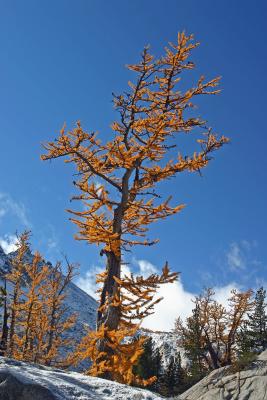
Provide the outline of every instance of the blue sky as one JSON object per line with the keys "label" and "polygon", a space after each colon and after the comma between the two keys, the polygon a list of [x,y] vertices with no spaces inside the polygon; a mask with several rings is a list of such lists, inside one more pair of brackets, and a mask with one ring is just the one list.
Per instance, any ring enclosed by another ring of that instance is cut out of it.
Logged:
{"label": "blue sky", "polygon": [[169,182],[164,188],[178,202],[187,204],[186,210],[179,214],[152,227],[150,237],[160,237],[160,243],[152,248],[137,248],[131,256],[132,270],[140,270],[140,259],[159,268],[168,260],[173,269],[182,272],[183,291],[198,293],[205,284],[224,288],[231,284],[254,288],[267,279],[266,154],[266,72],[267,68],[266,47],[266,4],[263,0],[252,3],[248,1],[183,1],[160,0],[110,1],[91,0],[1,1],[0,29],[1,87],[0,95],[1,125],[0,235],[3,241],[17,230],[31,227],[33,248],[39,248],[47,258],[54,261],[65,252],[71,260],[81,263],[81,277],[91,282],[88,273],[103,263],[97,248],[74,241],[75,227],[71,225],[64,210],[69,207],[69,198],[74,192],[72,185],[72,170],[61,162],[44,163],[40,161],[41,143],[54,138],[65,121],[70,128],[79,118],[86,130],[98,130],[103,139],[110,134],[109,126],[115,116],[112,106],[112,92],[118,93],[126,88],[128,79],[133,78],[124,66],[137,60],[142,48],[149,43],[154,54],[159,55],[167,41],[175,40],[177,32],[184,29],[202,43],[192,56],[197,65],[196,73],[211,78],[222,75],[222,92],[219,96],[202,98],[198,111],[216,131],[231,137],[231,143],[218,152],[202,176],[184,174]]}

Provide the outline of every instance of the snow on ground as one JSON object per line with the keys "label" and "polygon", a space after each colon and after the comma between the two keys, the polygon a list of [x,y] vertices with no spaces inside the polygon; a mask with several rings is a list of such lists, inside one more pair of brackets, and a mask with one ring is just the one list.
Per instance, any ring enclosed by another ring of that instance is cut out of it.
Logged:
{"label": "snow on ground", "polygon": [[[58,369],[54,369],[42,366],[0,357],[0,376],[11,375],[24,384],[37,384],[50,390],[58,400],[105,400],[113,399],[116,400],[160,400],[162,398],[146,390],[135,388],[98,378],[87,376],[74,372],[66,372]],[[1,381],[0,383],[0,398],[1,394]]]}

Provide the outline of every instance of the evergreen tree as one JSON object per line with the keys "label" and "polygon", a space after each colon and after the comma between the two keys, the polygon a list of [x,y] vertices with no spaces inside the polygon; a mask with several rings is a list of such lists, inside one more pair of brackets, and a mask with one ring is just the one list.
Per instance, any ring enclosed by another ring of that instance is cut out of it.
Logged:
{"label": "evergreen tree", "polygon": [[252,340],[251,333],[249,329],[249,320],[245,321],[243,325],[239,330],[237,336],[238,357],[239,358],[246,357],[246,355],[252,352],[253,345]]}
{"label": "evergreen tree", "polygon": [[167,397],[174,396],[179,394],[183,392],[185,387],[185,381],[186,375],[184,370],[181,364],[181,356],[179,351],[177,358],[170,356],[170,360],[166,368],[161,377],[160,394]]}
{"label": "evergreen tree", "polygon": [[135,374],[139,376],[144,379],[147,379],[151,377],[156,375],[153,353],[153,342],[151,337],[150,337],[144,342],[143,349],[144,350],[138,361],[139,362],[135,365],[133,370]]}
{"label": "evergreen tree", "polygon": [[137,364],[133,368],[133,372],[143,380],[141,381],[148,381],[147,388],[151,390],[159,393],[160,391],[161,382],[160,380],[163,368],[162,363],[162,357],[159,349],[154,347],[152,338],[150,336],[145,342],[143,346],[143,350],[144,350],[142,354],[139,358]]}
{"label": "evergreen tree", "polygon": [[257,290],[255,297],[255,302],[254,306],[253,311],[249,316],[249,335],[251,338],[251,344],[252,350],[258,350],[258,351],[266,349],[267,345],[267,326],[266,303],[266,290],[262,287]]}
{"label": "evergreen tree", "polygon": [[163,365],[162,356],[158,347],[153,352],[153,362],[154,376],[158,379],[156,380],[155,380],[149,388],[154,391],[156,392],[160,392],[160,380],[162,373],[163,369]]}
{"label": "evergreen tree", "polygon": [[202,378],[206,373],[206,369],[204,359],[205,357],[203,349],[203,331],[201,323],[200,314],[200,309],[197,304],[192,311],[192,315],[188,318],[186,324],[185,329],[179,317],[176,323],[176,330],[181,336],[181,343],[185,350],[185,355],[189,361],[189,365],[188,372],[190,377],[193,382],[196,382]]}

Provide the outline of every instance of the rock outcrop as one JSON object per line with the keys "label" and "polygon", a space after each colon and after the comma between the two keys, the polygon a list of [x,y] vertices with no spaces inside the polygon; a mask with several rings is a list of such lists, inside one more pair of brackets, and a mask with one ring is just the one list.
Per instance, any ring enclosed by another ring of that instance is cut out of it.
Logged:
{"label": "rock outcrop", "polygon": [[0,400],[56,400],[56,398],[49,389],[46,388],[41,385],[37,384],[26,383],[18,379],[14,376],[8,371],[0,373]]}
{"label": "rock outcrop", "polygon": [[76,372],[68,372],[56,369],[0,357],[0,400],[97,400],[161,400],[161,397],[146,390],[139,389],[98,378],[83,375]]}
{"label": "rock outcrop", "polygon": [[[60,370],[18,361],[0,357],[0,400],[74,400],[78,399],[87,400],[93,399],[98,400],[161,400],[162,397],[148,391],[93,377],[87,376],[74,372],[67,372]],[[267,400],[267,351],[265,351],[253,362],[245,369],[239,372],[233,372],[232,367],[225,367],[214,371],[197,384],[181,395],[175,398],[175,400]]]}
{"label": "rock outcrop", "polygon": [[253,362],[243,370],[238,372],[230,372],[232,371],[231,367],[225,367],[214,371],[191,388],[181,395],[176,398],[178,400],[267,400],[267,350],[258,356],[257,360]]}

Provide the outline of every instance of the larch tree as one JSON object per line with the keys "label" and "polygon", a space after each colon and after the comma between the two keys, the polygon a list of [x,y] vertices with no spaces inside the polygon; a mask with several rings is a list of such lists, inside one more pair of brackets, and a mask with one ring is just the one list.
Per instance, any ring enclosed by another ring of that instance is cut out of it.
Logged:
{"label": "larch tree", "polygon": [[[20,308],[20,313],[18,325],[18,334],[16,337],[18,358],[41,364],[62,367],[67,366],[67,358],[69,363],[71,351],[70,342],[74,340],[68,336],[69,329],[75,324],[76,318],[75,314],[69,313],[68,308],[64,303],[68,287],[74,275],[75,268],[74,264],[67,263],[67,270],[64,276],[61,262],[57,262],[55,267],[44,264],[41,256],[37,251],[32,262],[25,265],[25,269],[28,279],[28,286],[24,291],[24,301]],[[63,348],[65,354],[61,353]]]}
{"label": "larch tree", "polygon": [[[140,355],[142,340],[140,337],[140,346],[125,350],[128,356],[127,361],[123,362],[121,358],[123,351],[122,337],[133,333],[141,320],[153,312],[153,306],[157,300],[153,297],[159,285],[174,281],[177,277],[177,273],[171,273],[166,263],[161,275],[154,274],[148,278],[129,276],[122,276],[123,253],[136,245],[152,246],[158,240],[148,240],[147,233],[150,224],[178,213],[184,208],[183,204],[171,206],[171,195],[163,199],[157,189],[159,183],[167,180],[182,172],[200,172],[211,160],[210,154],[229,141],[223,136],[219,137],[206,127],[206,122],[200,118],[193,116],[194,99],[201,95],[218,94],[219,77],[206,82],[202,75],[194,86],[182,91],[180,81],[183,73],[194,69],[194,64],[189,58],[192,50],[199,45],[193,41],[193,36],[179,33],[176,43],[170,43],[162,57],[154,58],[146,47],[142,53],[140,63],[128,65],[128,69],[136,74],[135,83],[129,82],[129,90],[120,95],[114,95],[114,105],[119,117],[111,126],[113,133],[110,140],[104,143],[99,140],[96,133],[86,133],[79,121],[73,130],[67,131],[64,126],[56,140],[43,145],[47,152],[40,157],[44,160],[49,160],[64,157],[67,163],[73,163],[76,167],[79,178],[73,183],[79,192],[74,198],[83,204],[83,211],[69,210],[72,215],[71,220],[77,225],[79,232],[76,239],[102,246],[100,255],[106,255],[106,270],[96,278],[102,285],[97,320],[97,332],[93,335],[90,355],[93,360],[93,370],[95,374],[128,382],[132,380],[131,369],[136,359],[133,352]],[[190,155],[183,155],[180,148],[178,154],[174,155],[178,135],[196,133],[200,131],[196,140],[199,147]]]}
{"label": "larch tree", "polygon": [[6,276],[6,280],[11,283],[12,287],[11,297],[10,304],[10,323],[8,340],[7,355],[13,358],[15,350],[15,336],[18,318],[20,311],[22,293],[22,289],[25,269],[25,258],[30,249],[29,240],[30,232],[26,231],[17,237],[17,251],[15,255],[11,260],[11,270]]}
{"label": "larch tree", "polygon": [[207,371],[213,370],[223,366],[232,364],[238,357],[238,331],[245,325],[248,312],[252,309],[253,302],[251,301],[252,291],[238,292],[232,289],[231,296],[228,301],[228,309],[214,299],[214,291],[211,289],[206,289],[203,294],[195,298],[195,307],[191,316],[187,318],[186,324],[178,317],[175,326],[175,330],[179,338],[178,343],[186,349],[187,355],[191,362],[191,364],[195,369],[196,373],[199,377]]}
{"label": "larch tree", "polygon": [[[15,349],[13,353],[14,358],[26,361],[34,361],[36,344],[37,344],[37,332],[40,328],[38,321],[44,307],[43,297],[41,296],[43,288],[47,286],[46,283],[49,272],[48,266],[44,265],[40,265],[43,260],[39,252],[35,252],[32,262],[24,262],[24,276],[27,281],[22,291],[23,300],[20,304],[18,316],[17,329],[17,333],[15,336]],[[43,330],[43,335],[46,335],[46,330]]]}
{"label": "larch tree", "polygon": [[43,358],[43,361],[46,365],[67,366],[71,359],[70,355],[64,358],[61,356],[60,351],[64,345],[65,348],[73,344],[73,338],[67,337],[68,330],[74,326],[76,319],[76,314],[70,314],[67,305],[63,303],[66,298],[68,288],[76,273],[77,265],[70,263],[66,260],[67,267],[64,275],[61,261],[57,262],[55,266],[50,268],[49,274],[47,280],[45,290],[43,294],[45,305],[43,319],[46,320],[48,326],[46,333],[46,347]]}
{"label": "larch tree", "polygon": [[[11,287],[10,291],[5,298],[5,308],[4,320],[0,345],[1,354],[17,359],[48,365],[65,367],[71,363],[73,358],[70,354],[74,348],[73,338],[68,335],[70,328],[75,324],[76,315],[69,312],[67,305],[64,303],[69,285],[75,275],[76,265],[69,263],[66,258],[67,267],[65,272],[60,261],[54,266],[45,263],[40,253],[36,252],[32,258],[29,254],[30,250],[29,238],[30,232],[25,232],[18,236],[17,250],[11,260],[11,271],[4,277]],[[61,352],[64,347],[65,355]],[[7,302],[6,297],[10,297]],[[70,350],[67,354],[66,349]],[[8,321],[10,326],[8,330]]]}

